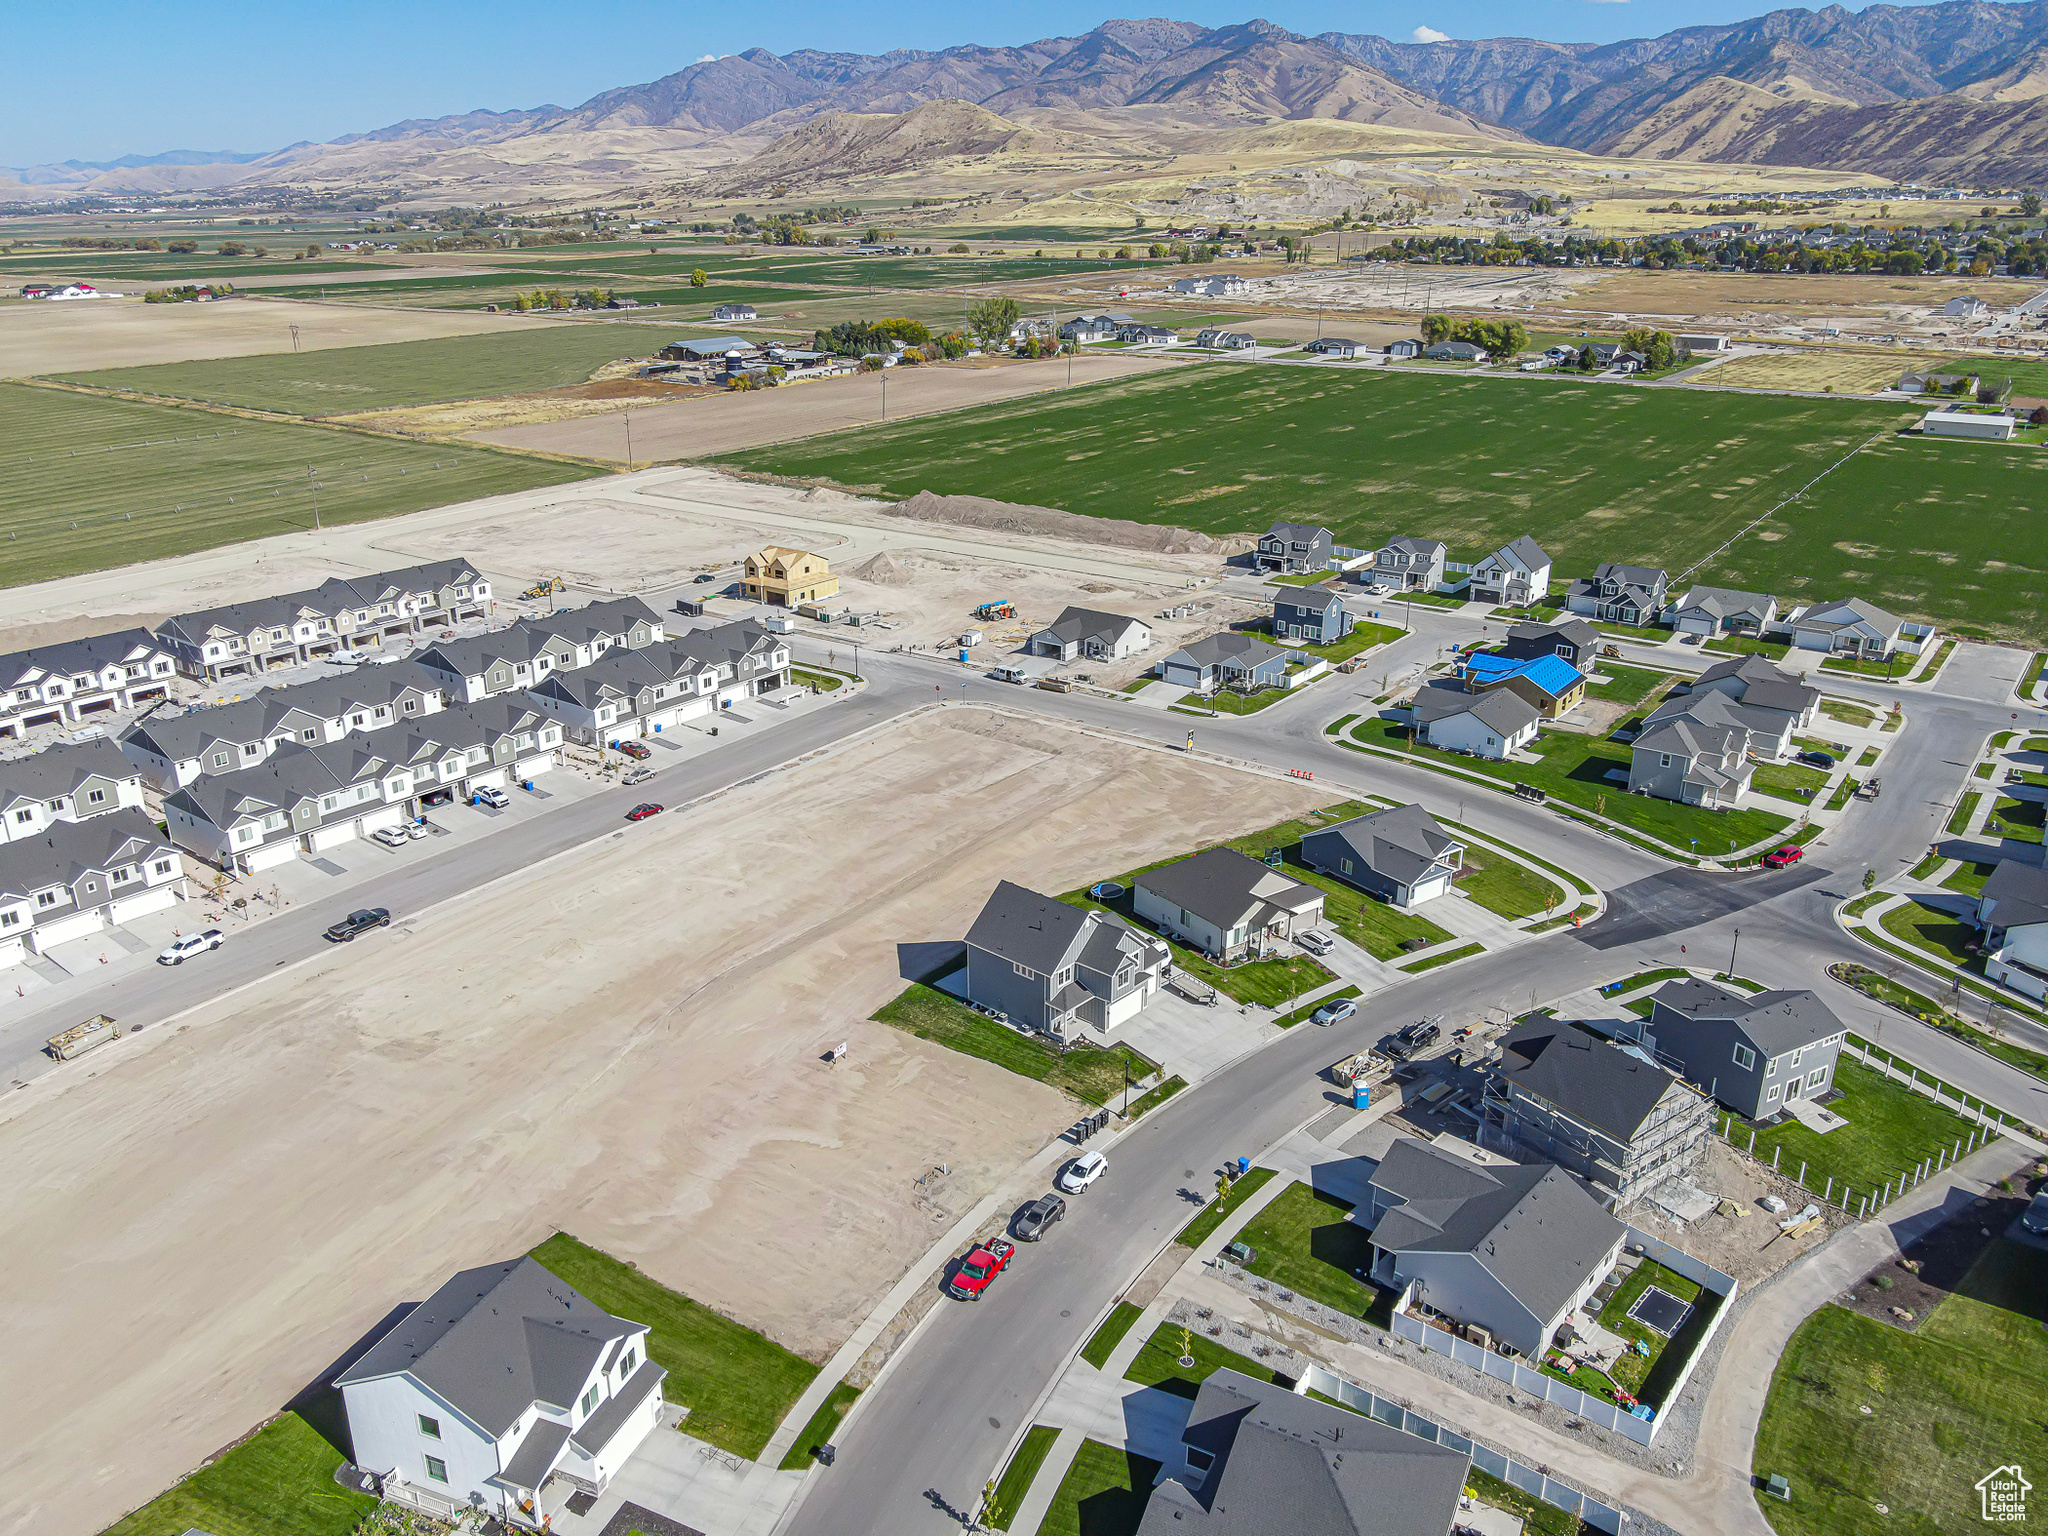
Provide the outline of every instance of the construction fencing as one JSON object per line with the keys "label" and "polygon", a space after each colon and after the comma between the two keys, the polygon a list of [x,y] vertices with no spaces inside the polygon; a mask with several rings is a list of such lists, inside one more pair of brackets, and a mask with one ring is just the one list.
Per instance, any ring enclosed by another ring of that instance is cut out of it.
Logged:
{"label": "construction fencing", "polygon": [[1380,1423],[1437,1444],[1468,1453],[1475,1467],[1613,1536],[1622,1530],[1625,1514],[1500,1453],[1332,1373],[1321,1366],[1309,1365],[1302,1385]]}

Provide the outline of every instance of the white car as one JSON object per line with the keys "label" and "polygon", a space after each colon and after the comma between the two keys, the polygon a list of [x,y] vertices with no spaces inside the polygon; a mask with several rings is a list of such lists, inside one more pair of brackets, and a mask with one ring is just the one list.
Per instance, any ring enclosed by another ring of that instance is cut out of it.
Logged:
{"label": "white car", "polygon": [[173,966],[182,964],[189,957],[218,947],[225,941],[222,930],[214,929],[180,938],[158,955],[158,963]]}
{"label": "white car", "polygon": [[1107,1165],[1106,1157],[1101,1152],[1089,1152],[1076,1159],[1061,1173],[1056,1181],[1057,1186],[1061,1191],[1072,1194],[1083,1192],[1106,1173]]}
{"label": "white car", "polygon": [[404,829],[409,839],[418,839],[425,838],[431,830],[423,818],[405,824]]}
{"label": "white car", "polygon": [[1328,934],[1320,930],[1308,930],[1295,935],[1295,943],[1302,949],[1318,956],[1328,954],[1334,947],[1334,939]]}
{"label": "white car", "polygon": [[474,791],[472,800],[497,809],[503,809],[509,806],[509,798],[502,789],[492,786],[487,786]]}
{"label": "white car", "polygon": [[371,835],[378,842],[388,847],[404,847],[410,839],[407,832],[403,826],[387,826],[375,830]]}
{"label": "white car", "polygon": [[635,767],[622,776],[620,781],[623,786],[633,786],[647,781],[655,777],[654,770],[644,767]]}

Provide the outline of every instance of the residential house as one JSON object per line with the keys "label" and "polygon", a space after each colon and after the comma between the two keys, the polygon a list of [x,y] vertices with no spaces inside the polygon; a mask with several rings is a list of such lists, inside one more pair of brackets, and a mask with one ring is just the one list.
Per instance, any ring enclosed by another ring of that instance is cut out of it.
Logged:
{"label": "residential house", "polygon": [[687,720],[712,714],[719,672],[716,666],[693,657],[674,641],[638,649],[616,651],[586,669],[555,673],[525,694],[530,704],[562,721],[567,739],[587,745],[612,744],[672,730]]}
{"label": "residential house", "polygon": [[1444,341],[1423,347],[1420,355],[1424,358],[1430,360],[1472,363],[1483,361],[1488,355],[1483,348],[1466,341]]}
{"label": "residential house", "polygon": [[1904,621],[1861,599],[1851,598],[1813,604],[1792,620],[1793,642],[1798,648],[1860,658],[1882,659],[1898,648]]}
{"label": "residential house", "polygon": [[145,629],[130,630],[33,648],[0,656],[0,739],[21,739],[31,727],[80,722],[96,714],[132,709],[166,697],[169,682],[176,670],[175,658]]}
{"label": "residential house", "polygon": [[1577,707],[1584,699],[1587,677],[1560,656],[1552,654],[1529,659],[1482,652],[1467,656],[1462,666],[1462,679],[1467,691],[1478,693],[1504,690],[1516,693],[1545,719],[1559,719]]}
{"label": "residential house", "polygon": [[1366,349],[1362,344],[1352,339],[1335,337],[1320,337],[1304,345],[1304,351],[1321,356],[1347,359],[1355,357]]}
{"label": "residential house", "polygon": [[1301,674],[1290,671],[1300,661],[1314,660],[1305,653],[1283,649],[1247,632],[1225,631],[1198,639],[1167,656],[1158,666],[1165,682],[1207,695],[1224,688],[1247,692],[1287,686]]}
{"label": "residential house", "polygon": [[1739,702],[1730,694],[1717,690],[1698,691],[1669,698],[1644,717],[1643,736],[1674,720],[1684,721],[1697,731],[1723,727],[1748,731],[1746,751],[1755,762],[1782,762],[1790,759],[1797,750],[1794,740],[1797,716],[1781,710],[1767,710]]}
{"label": "residential house", "polygon": [[1939,394],[1959,397],[1974,398],[1980,385],[1980,376],[1975,375],[1909,371],[1902,374],[1894,387],[1897,392],[1912,395]]}
{"label": "residential house", "polygon": [[1616,354],[1609,365],[1610,371],[1627,375],[1645,371],[1649,364],[1649,359],[1645,354],[1632,350],[1623,350]]}
{"label": "residential house", "polygon": [[1444,582],[1448,550],[1446,545],[1440,541],[1398,536],[1376,551],[1371,564],[1359,573],[1361,580],[1407,592],[1432,591]]}
{"label": "residential house", "polygon": [[1285,573],[1297,573],[1321,571],[1327,568],[1334,549],[1331,532],[1326,528],[1282,521],[1275,523],[1259,537],[1253,560],[1260,570]]}
{"label": "residential house", "polygon": [[1583,673],[1593,670],[1601,637],[1600,632],[1583,619],[1572,618],[1554,622],[1529,621],[1513,624],[1500,648],[1500,655],[1521,660],[1533,660],[1554,655]]}
{"label": "residential house", "polygon": [[1248,350],[1256,347],[1256,340],[1250,333],[1229,331],[1217,327],[1199,331],[1195,344],[1199,348],[1214,350]]}
{"label": "residential house", "polygon": [[1972,295],[1963,295],[1951,299],[1944,304],[1941,313],[1945,318],[1960,318],[1977,319],[1991,315],[1992,305]]}
{"label": "residential house", "polygon": [[1500,1041],[1500,1055],[1482,1099],[1481,1142],[1563,1168],[1619,1206],[1700,1163],[1713,1132],[1717,1114],[1712,1100],[1637,1047],[1601,1038],[1578,1024],[1534,1017],[1510,1030]]}
{"label": "residential house", "polygon": [[1778,611],[1775,600],[1771,595],[1694,585],[1682,598],[1667,606],[1666,617],[1678,633],[1711,637],[1722,634],[1758,636],[1776,626]]}
{"label": "residential house", "polygon": [[1174,280],[1172,287],[1173,293],[1213,297],[1242,297],[1253,292],[1252,284],[1238,275],[1229,274],[1221,276],[1191,277]]}
{"label": "residential house", "polygon": [[1058,333],[1060,339],[1077,344],[1088,344],[1118,340],[1118,324],[1107,318],[1081,315],[1059,326]]}
{"label": "residential house", "polygon": [[1226,1366],[1203,1379],[1181,1435],[1179,1463],[1170,1458],[1150,1493],[1136,1536],[1449,1536],[1459,1512],[1471,1454],[1372,1420]]}
{"label": "residential house", "polygon": [[58,745],[24,757],[0,761],[0,844],[40,835],[54,823],[76,823],[119,810],[142,808],[143,796],[139,773],[112,742],[101,739],[81,744]]}
{"label": "residential house", "polygon": [[1489,1340],[1529,1359],[1541,1359],[1559,1326],[1591,1297],[1617,1262],[1628,1229],[1607,1211],[1583,1181],[1547,1163],[1518,1164],[1471,1156],[1409,1136],[1394,1141],[1371,1175],[1367,1198],[1348,1218],[1370,1229],[1373,1282],[1396,1293],[1396,1309],[1421,1308],[1467,1328],[1482,1329]]}
{"label": "residential house", "polygon": [[1409,909],[1449,892],[1462,865],[1464,844],[1447,832],[1422,806],[1413,803],[1371,813],[1309,832],[1302,838],[1299,857],[1306,866],[1366,891],[1399,908]]}
{"label": "residential house", "polygon": [[47,824],[40,833],[0,843],[0,967],[47,953],[53,946],[94,934],[167,907],[184,897],[182,860],[160,835],[154,821],[141,809],[129,807],[77,821],[61,820]]}
{"label": "residential house", "polygon": [[1692,694],[1716,690],[1743,706],[1749,717],[1765,720],[1772,716],[1784,717],[1786,743],[1777,750],[1780,757],[1788,754],[1790,732],[1812,729],[1822,696],[1821,690],[1803,682],[1761,656],[1752,654],[1723,661],[1708,669],[1691,684]]}
{"label": "residential house", "polygon": [[1099,1040],[1137,1015],[1164,984],[1172,969],[1170,947],[1106,911],[1077,907],[1002,880],[967,933],[966,996],[977,1005],[1002,1014],[1019,1025],[1064,1041],[1091,1033]]}
{"label": "residential house", "polygon": [[[710,693],[717,709],[728,709],[744,700],[776,692],[790,685],[791,654],[784,638],[749,620],[738,620],[688,632],[675,638],[672,650],[717,673]],[[704,684],[700,673],[700,692]]]}
{"label": "residential house", "polygon": [[1130,345],[1173,345],[1179,341],[1178,333],[1171,329],[1159,326],[1132,322],[1119,326],[1115,340]]}
{"label": "residential house", "polygon": [[1537,735],[1541,712],[1512,689],[1500,689],[1475,695],[1454,684],[1437,684],[1418,689],[1408,714],[1419,741],[1442,750],[1459,752],[1501,761],[1528,745]]}
{"label": "residential house", "polygon": [[1642,1042],[1654,1055],[1725,1106],[1752,1120],[1767,1120],[1783,1112],[1793,1099],[1821,1097],[1830,1091],[1846,1027],[1811,990],[1769,990],[1750,994],[1702,979],[1668,982],[1651,997],[1652,1011],[1642,1027]]}
{"label": "residential house", "polygon": [[1424,344],[1416,339],[1404,338],[1386,345],[1383,349],[1384,354],[1391,359],[1398,360],[1412,359],[1420,355]]}
{"label": "residential house", "polygon": [[802,603],[822,601],[840,593],[840,583],[824,557],[805,551],[778,546],[770,546],[746,558],[742,587],[743,595],[753,601],[791,609]]}
{"label": "residential house", "polygon": [[1595,367],[1603,370],[1611,367],[1625,349],[1618,343],[1592,342],[1581,349],[1581,356],[1589,354]]}
{"label": "residential house", "polygon": [[721,303],[713,307],[709,318],[715,322],[749,322],[757,319],[757,311],[754,305],[743,303]]}
{"label": "residential house", "polygon": [[557,670],[574,670],[577,649],[571,641],[522,622],[481,637],[435,642],[411,659],[428,674],[448,702],[472,702],[507,692],[533,688]]}
{"label": "residential house", "polygon": [[1474,564],[1470,580],[1470,599],[1499,605],[1526,606],[1547,597],[1551,570],[1551,559],[1530,537],[1522,536]]}
{"label": "residential house", "polygon": [[1685,696],[1660,707],[1632,743],[1628,791],[1712,809],[1735,808],[1750,789],[1755,765],[1750,760],[1757,743],[1751,722],[1722,694],[1713,692]]}
{"label": "residential house", "polygon": [[587,667],[616,647],[635,649],[660,641],[665,635],[664,619],[636,596],[594,602],[581,607],[559,609],[552,613],[523,620],[521,626],[537,636],[551,636],[565,642],[570,649],[556,667],[563,670]]}
{"label": "residential house", "polygon": [[1657,623],[1667,602],[1668,576],[1663,569],[1602,562],[1589,579],[1572,582],[1567,591],[1567,606],[1571,612],[1626,626],[1647,626]]}
{"label": "residential house", "polygon": [[1322,923],[1325,892],[1241,852],[1221,845],[1135,876],[1133,884],[1133,912],[1141,919],[1222,965],[1262,956],[1279,944]]}
{"label": "residential house", "polygon": [[1030,654],[1067,661],[1083,658],[1100,661],[1121,659],[1149,648],[1152,637],[1151,625],[1126,615],[1069,606],[1062,611],[1052,625],[1030,636]]}
{"label": "residential house", "polygon": [[546,1530],[574,1494],[599,1495],[659,1422],[666,1369],[649,1358],[649,1326],[608,1314],[528,1256],[459,1272],[405,1315],[337,1377],[355,1465],[375,1476],[385,1497],[418,1498],[443,1515],[474,1509],[514,1530]]}
{"label": "residential house", "polygon": [[1355,620],[1338,592],[1326,586],[1285,589],[1275,596],[1271,627],[1275,637],[1319,645],[1335,645],[1353,629]]}
{"label": "residential house", "polygon": [[2002,859],[1983,884],[1973,916],[1982,933],[1986,978],[2039,1000],[2048,1000],[2048,868]]}

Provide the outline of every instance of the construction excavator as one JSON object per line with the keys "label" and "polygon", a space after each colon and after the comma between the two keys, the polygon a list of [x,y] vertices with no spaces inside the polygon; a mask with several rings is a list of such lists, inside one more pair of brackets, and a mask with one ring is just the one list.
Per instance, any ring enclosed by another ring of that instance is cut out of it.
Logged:
{"label": "construction excavator", "polygon": [[545,598],[565,591],[565,583],[560,576],[543,578],[531,587],[522,592],[522,598],[530,600]]}

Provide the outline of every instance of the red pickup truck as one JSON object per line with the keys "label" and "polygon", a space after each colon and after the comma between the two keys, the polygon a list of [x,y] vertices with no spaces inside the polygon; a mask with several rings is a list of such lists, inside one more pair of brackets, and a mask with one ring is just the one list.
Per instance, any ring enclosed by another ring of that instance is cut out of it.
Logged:
{"label": "red pickup truck", "polygon": [[977,1300],[1007,1266],[1016,1251],[1014,1244],[1002,1239],[993,1239],[985,1244],[978,1245],[961,1261],[946,1287],[947,1293],[958,1299]]}

